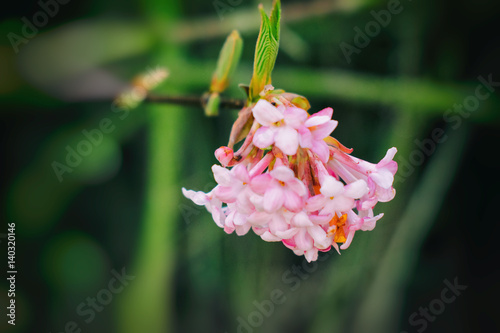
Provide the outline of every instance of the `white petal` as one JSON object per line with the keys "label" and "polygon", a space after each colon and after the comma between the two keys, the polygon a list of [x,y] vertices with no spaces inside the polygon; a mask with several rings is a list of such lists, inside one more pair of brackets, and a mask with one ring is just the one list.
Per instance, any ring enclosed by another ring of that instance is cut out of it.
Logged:
{"label": "white petal", "polygon": [[326,224],[327,223],[333,218],[334,214],[332,213],[333,214],[323,215],[309,215],[309,219],[314,223],[320,225]]}
{"label": "white petal", "polygon": [[275,130],[270,128],[271,127],[260,127],[256,132],[253,138],[253,144],[257,147],[263,149],[267,148],[268,147],[274,143],[275,138]]}
{"label": "white petal", "polygon": [[246,216],[242,214],[237,212],[234,217],[234,218],[233,222],[235,226],[237,225],[241,226],[247,223],[247,216]]}
{"label": "white petal", "polygon": [[[339,212],[343,212],[347,211],[351,209],[355,206],[355,200],[349,197],[348,197],[341,195],[342,196],[337,196],[332,199],[327,205],[330,210],[327,211],[330,212],[335,211]],[[324,214],[324,212],[321,213]]]}
{"label": "white petal", "polygon": [[273,214],[271,221],[269,223],[269,228],[270,232],[276,235],[279,232],[285,231],[289,229],[289,226],[286,222],[284,218],[281,214]]}
{"label": "white petal", "polygon": [[392,188],[386,189],[384,189],[378,188],[376,192],[376,198],[381,202],[386,202],[390,201],[395,197],[396,191],[395,189],[391,187]]}
{"label": "white petal", "polygon": [[282,239],[289,239],[293,237],[299,230],[298,228],[290,228],[290,229],[283,231],[278,231],[276,232],[276,236],[280,237]]}
{"label": "white petal", "polygon": [[381,170],[378,172],[370,174],[370,178],[378,185],[383,188],[386,189],[390,188],[393,184],[394,178],[393,174],[386,170]]}
{"label": "white petal", "polygon": [[344,189],[344,184],[333,177],[331,176],[327,176],[323,181],[320,191],[324,196],[328,197],[332,197],[340,194],[343,193]]}
{"label": "white petal", "polygon": [[241,226],[235,226],[236,234],[239,236],[245,235],[250,230],[251,226],[250,224],[245,224]]}
{"label": "white petal", "polygon": [[316,249],[309,249],[311,250],[307,250],[304,254],[305,257],[308,262],[316,261],[318,257],[318,250]]}
{"label": "white petal", "polygon": [[224,228],[226,217],[226,216],[219,207],[212,207],[212,217],[214,221],[219,227]]}
{"label": "white petal", "polygon": [[330,119],[332,118],[333,114],[333,109],[331,107],[327,107],[313,114],[313,116],[326,116]]}
{"label": "white petal", "polygon": [[307,127],[303,126],[302,126],[298,128],[299,138],[299,143],[301,147],[306,148],[312,148],[313,146],[313,137],[310,131]]}
{"label": "white petal", "polygon": [[297,214],[292,218],[291,223],[294,227],[300,228],[303,227],[307,227],[314,226],[314,225],[310,220],[306,213],[305,212],[301,212]]}
{"label": "white petal", "polygon": [[284,191],[284,201],[283,206],[290,211],[294,212],[298,212],[302,210],[304,205],[303,199],[295,192],[289,189]]}
{"label": "white petal", "polygon": [[275,136],[275,143],[278,148],[282,150],[284,154],[291,156],[296,154],[299,144],[299,137],[298,132],[294,129],[290,127],[286,126],[278,127]]}
{"label": "white petal", "polygon": [[295,235],[294,239],[296,244],[297,249],[302,249],[300,250],[306,251],[312,248],[313,246],[313,240],[311,236],[309,234],[306,229],[302,229]]}
{"label": "white petal", "polygon": [[340,249],[344,250],[348,248],[350,245],[353,239],[355,232],[354,230],[350,230],[346,238],[346,242],[341,246],[340,245]]}
{"label": "white petal", "polygon": [[360,179],[350,184],[349,184],[344,187],[345,190],[344,195],[348,196],[349,197],[357,199],[360,198],[370,191],[367,184],[364,180]]}
{"label": "white petal", "polygon": [[339,121],[331,120],[323,124],[318,126],[313,129],[315,130],[311,130],[314,139],[321,140],[330,135],[337,126]]}
{"label": "white petal", "polygon": [[272,217],[273,216],[265,212],[253,212],[248,218],[248,222],[256,226],[263,226],[267,225],[270,221]]}
{"label": "white petal", "polygon": [[264,199],[262,196],[253,194],[249,198],[250,202],[253,204],[258,211],[263,211],[264,209]]}
{"label": "white petal", "polygon": [[271,242],[281,241],[282,240],[281,238],[274,235],[268,231],[265,231],[261,236],[261,237],[264,241]]}
{"label": "white petal", "polygon": [[288,188],[296,193],[300,196],[305,196],[308,192],[308,190],[306,186],[302,181],[297,178],[293,177],[295,178],[291,179],[288,181],[286,183],[287,188]]}
{"label": "white petal", "polygon": [[284,201],[283,188],[279,185],[272,187],[265,192],[264,196],[264,200],[263,204],[265,212],[274,212],[282,207]]}
{"label": "white petal", "polygon": [[397,149],[394,147],[393,147],[389,149],[384,157],[378,164],[383,165],[388,163],[393,160],[394,157],[397,152]]}
{"label": "white petal", "polygon": [[316,226],[309,227],[308,230],[309,233],[314,240],[316,246],[321,248],[323,249],[327,248],[331,245],[331,241],[327,236],[326,232],[325,231],[322,227],[315,225]]}
{"label": "white petal", "polygon": [[253,115],[256,121],[260,124],[264,126],[269,126],[274,123],[284,118],[284,115],[274,106],[266,100],[260,99],[256,104],[252,110]]}
{"label": "white petal", "polygon": [[218,165],[213,165],[212,167],[212,171],[214,175],[214,177],[217,183],[224,186],[230,186],[231,184],[231,177],[230,172],[229,170]]}
{"label": "white petal", "polygon": [[313,114],[312,116],[308,118],[306,122],[303,124],[307,127],[311,127],[320,125],[325,123],[329,121],[332,118],[325,115],[315,115]]}
{"label": "white petal", "polygon": [[370,231],[374,229],[376,225],[376,222],[383,217],[384,214],[382,213],[374,217],[369,218],[365,218],[361,227],[361,230],[366,231]]}
{"label": "white petal", "polygon": [[232,176],[243,183],[248,183],[250,182],[250,178],[246,166],[242,164],[238,164],[232,168],[230,172]]}
{"label": "white petal", "polygon": [[295,178],[294,172],[289,168],[285,166],[280,166],[275,168],[270,172],[271,176],[277,180],[281,181],[286,183]]}
{"label": "white petal", "polygon": [[273,178],[269,173],[265,173],[256,176],[251,180],[250,185],[251,190],[257,193],[261,194],[265,193],[266,190],[270,184]]}
{"label": "white petal", "polygon": [[185,197],[191,200],[197,205],[206,205],[209,201],[207,194],[201,191],[186,190],[185,188],[182,188],[182,192]]}
{"label": "white petal", "polygon": [[294,128],[299,128],[304,122],[307,119],[308,115],[306,111],[302,109],[294,107],[288,107],[284,112],[284,119],[286,124]]}
{"label": "white petal", "polygon": [[327,144],[322,140],[314,140],[313,142],[313,146],[311,150],[318,155],[319,158],[323,163],[327,163],[329,159],[330,155],[330,151]]}
{"label": "white petal", "polygon": [[306,209],[311,212],[317,211],[323,208],[327,200],[324,195],[319,194],[319,195],[314,196],[309,198],[306,203]]}

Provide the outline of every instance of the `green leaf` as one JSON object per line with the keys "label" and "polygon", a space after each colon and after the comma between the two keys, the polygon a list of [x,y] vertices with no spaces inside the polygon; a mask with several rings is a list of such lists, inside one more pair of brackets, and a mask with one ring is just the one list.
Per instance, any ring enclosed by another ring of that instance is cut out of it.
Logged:
{"label": "green leaf", "polygon": [[278,53],[280,29],[281,5],[279,0],[276,0],[273,5],[273,9],[269,18],[260,4],[259,8],[262,19],[259,35],[256,46],[254,62],[254,70],[250,85],[249,102],[255,101],[259,97],[259,93],[263,90],[265,86],[271,83],[271,75],[276,59]]}
{"label": "green leaf", "polygon": [[273,7],[270,18],[271,28],[272,30],[273,28],[273,35],[276,36],[277,41],[279,42],[280,26],[279,27],[281,15],[281,4],[279,0],[274,2]]}
{"label": "green leaf", "polygon": [[229,83],[229,79],[238,64],[241,54],[243,42],[238,32],[235,29],[227,38],[220,52],[216,69],[213,75],[210,88],[210,92],[216,92],[221,93],[226,89]]}

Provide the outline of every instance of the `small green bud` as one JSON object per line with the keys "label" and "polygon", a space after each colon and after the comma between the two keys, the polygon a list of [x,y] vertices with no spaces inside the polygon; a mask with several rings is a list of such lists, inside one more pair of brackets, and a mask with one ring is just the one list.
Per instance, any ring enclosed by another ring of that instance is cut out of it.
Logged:
{"label": "small green bud", "polygon": [[215,72],[212,77],[210,88],[210,92],[215,92],[222,93],[227,87],[231,76],[238,64],[241,54],[243,42],[238,32],[235,29],[227,38],[220,52]]}
{"label": "small green bud", "polygon": [[220,97],[218,92],[214,92],[209,95],[207,103],[204,110],[205,110],[205,115],[210,117],[211,116],[218,116],[219,107],[220,103]]}

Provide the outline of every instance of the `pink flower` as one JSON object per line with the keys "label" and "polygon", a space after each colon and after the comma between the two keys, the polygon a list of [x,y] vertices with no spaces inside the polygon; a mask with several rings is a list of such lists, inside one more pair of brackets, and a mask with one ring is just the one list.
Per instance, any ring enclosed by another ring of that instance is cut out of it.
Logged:
{"label": "pink flower", "polygon": [[[329,136],[338,123],[331,119],[334,110],[327,108],[310,116],[306,111],[297,107],[276,92],[272,99],[276,106],[264,99],[259,100],[252,110],[255,121],[249,130],[246,138],[236,153],[232,148],[235,140],[238,136],[238,129],[230,140],[230,147],[221,147],[214,153],[220,163],[230,169],[215,165],[211,168],[218,185],[208,193],[183,190],[183,194],[196,204],[205,206],[212,216],[216,224],[227,233],[235,232],[241,236],[252,230],[265,241],[282,243],[297,255],[304,255],[307,261],[317,260],[319,251],[328,251],[333,247],[338,251],[347,249],[352,243],[356,230],[371,231],[383,214],[374,215],[373,208],[377,203],[391,200],[396,193],[392,186],[398,165],[393,159],[397,149],[392,147],[378,164],[372,164],[350,155],[353,149],[348,149],[335,139]],[[241,129],[249,118],[244,118],[235,128]],[[250,116],[248,107],[243,115]]]}
{"label": "pink flower", "polygon": [[251,226],[247,221],[248,217],[255,209],[250,199],[254,194],[251,190],[249,184],[251,182],[249,173],[245,165],[239,164],[229,170],[216,165],[212,167],[214,177],[218,184],[213,191],[214,196],[227,204],[226,211],[227,216],[223,228],[227,233],[231,233],[235,230],[238,235],[243,235],[247,233]]}
{"label": "pink flower", "polygon": [[398,149],[393,147],[388,150],[384,158],[377,164],[373,164],[349,155],[337,149],[332,149],[333,153],[333,157],[328,163],[332,170],[346,182],[351,183],[361,179],[365,180],[369,188],[368,193],[363,197],[358,205],[359,209],[364,210],[373,208],[377,202],[386,202],[392,200],[395,195],[395,190],[392,186],[394,180],[394,176],[397,171],[397,164],[393,159]]}
{"label": "pink flower", "polygon": [[182,192],[184,196],[192,200],[196,204],[201,206],[205,206],[208,212],[212,213],[213,221],[220,227],[224,227],[225,221],[226,216],[222,208],[222,201],[217,198],[213,196],[213,191],[206,193],[199,191],[198,192],[182,188]]}
{"label": "pink flower", "polygon": [[305,186],[300,180],[296,178],[294,172],[286,166],[278,166],[268,173],[261,174],[252,179],[251,186],[252,190],[256,193],[262,195],[262,197],[254,197],[252,201],[256,206],[269,213],[274,212],[283,207],[293,212],[300,211],[303,207],[304,203],[304,199],[307,194],[307,190]]}
{"label": "pink flower", "polygon": [[229,234],[235,231],[238,236],[245,235],[249,231],[251,227],[251,223],[248,223],[248,219],[249,213],[240,211],[235,204],[228,204],[227,209],[227,215],[224,226],[224,231]]}
{"label": "pink flower", "polygon": [[287,155],[296,155],[299,144],[299,135],[297,130],[307,118],[307,112],[301,109],[294,107],[286,107],[282,105],[276,107],[267,101],[262,99],[256,103],[252,110],[255,120],[262,126],[257,130],[253,139],[253,143],[257,148],[265,149],[273,144]]}
{"label": "pink flower", "polygon": [[[341,233],[344,237],[347,235],[343,244],[340,249],[344,250],[349,247],[353,239],[354,235],[357,230],[367,231],[371,230],[375,227],[376,221],[383,217],[383,214],[380,214],[374,217],[373,210],[363,211],[358,214],[354,213],[354,210],[349,210],[345,216],[345,225],[341,226],[342,230]],[[332,226],[329,230],[330,234],[334,228]]]}
{"label": "pink flower", "polygon": [[300,212],[293,217],[291,223],[297,230],[297,232],[293,237],[283,240],[283,244],[294,251],[295,254],[305,256],[308,262],[316,260],[318,256],[318,251],[328,250],[331,247],[332,241],[327,234],[323,227],[313,222],[305,212]]}
{"label": "pink flower", "polygon": [[299,129],[298,131],[300,136],[299,141],[301,147],[305,148],[309,148],[315,153],[316,153],[322,162],[327,163],[329,156],[329,150],[328,146],[324,140],[327,137],[331,134],[338,124],[338,122],[331,119],[333,112],[333,108],[326,108],[309,117]]}
{"label": "pink flower", "polygon": [[253,194],[249,193],[250,189],[248,185],[250,182],[250,178],[247,170],[245,166],[240,164],[230,170],[216,165],[211,166],[216,181],[219,185],[214,190],[214,195],[224,202],[229,203],[238,202],[239,205],[244,206],[250,204],[249,197]]}
{"label": "pink flower", "polygon": [[355,207],[355,199],[358,199],[364,196],[369,190],[365,181],[361,179],[345,186],[343,183],[331,176],[327,176],[323,181],[320,190],[321,193],[308,199],[306,206],[309,211],[319,211],[320,215],[334,214],[336,212],[345,212]]}
{"label": "pink flower", "polygon": [[290,238],[298,231],[290,227],[290,221],[293,215],[294,214],[282,208],[276,211],[270,213],[263,211],[256,211],[251,214],[248,219],[253,226],[256,233],[260,235],[262,239],[269,242],[280,241],[284,238]]}

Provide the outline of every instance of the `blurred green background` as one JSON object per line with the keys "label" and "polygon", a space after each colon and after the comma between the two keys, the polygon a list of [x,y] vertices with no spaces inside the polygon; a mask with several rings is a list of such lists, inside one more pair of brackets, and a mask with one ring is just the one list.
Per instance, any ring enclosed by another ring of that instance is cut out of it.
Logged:
{"label": "blurred green background", "polygon": [[[500,82],[498,21],[500,8],[494,1],[413,0],[400,2],[367,0],[309,1],[283,1],[282,41],[273,77],[273,86],[308,96],[314,112],[330,105],[339,124],[333,135],[361,158],[376,163],[390,146],[397,146],[400,168],[395,185],[398,193],[393,202],[378,204],[376,213],[386,213],[373,232],[358,232],[350,248],[340,256],[332,251],[310,265],[280,244],[263,242],[251,232],[245,236],[227,235],[212,222],[210,215],[181,196],[180,187],[208,191],[215,184],[210,171],[214,149],[226,144],[237,111],[222,111],[218,118],[206,118],[201,108],[144,104],[129,113],[112,108],[112,100],[136,74],[164,65],[172,75],[154,93],[173,95],[200,95],[207,90],[222,42],[232,29],[239,30],[245,43],[241,61],[226,97],[244,98],[236,84],[249,83],[259,23],[258,2],[243,0],[200,1],[152,0],[115,2],[74,0],[58,2],[10,2],[0,15],[0,91],[2,150],[2,238],[7,232],[7,223],[16,223],[16,327],[6,324],[7,288],[5,277],[0,284],[1,332],[381,332],[499,332],[498,305],[499,290],[498,250],[494,243],[498,233],[496,155],[498,149],[500,100],[496,83],[488,91],[478,78]],[[449,304],[441,301],[447,279],[468,287]],[[85,156],[69,157],[72,164],[57,178],[53,162],[65,164],[71,149],[83,151]],[[2,276],[6,276],[7,249],[5,237],[0,239]],[[381,27],[374,18],[389,7],[397,9]],[[347,58],[341,49],[347,43],[357,49]],[[431,306],[428,320],[419,310]],[[39,25],[35,32],[25,21]],[[271,1],[263,1],[267,12]],[[445,134],[436,140],[441,129]]]}

